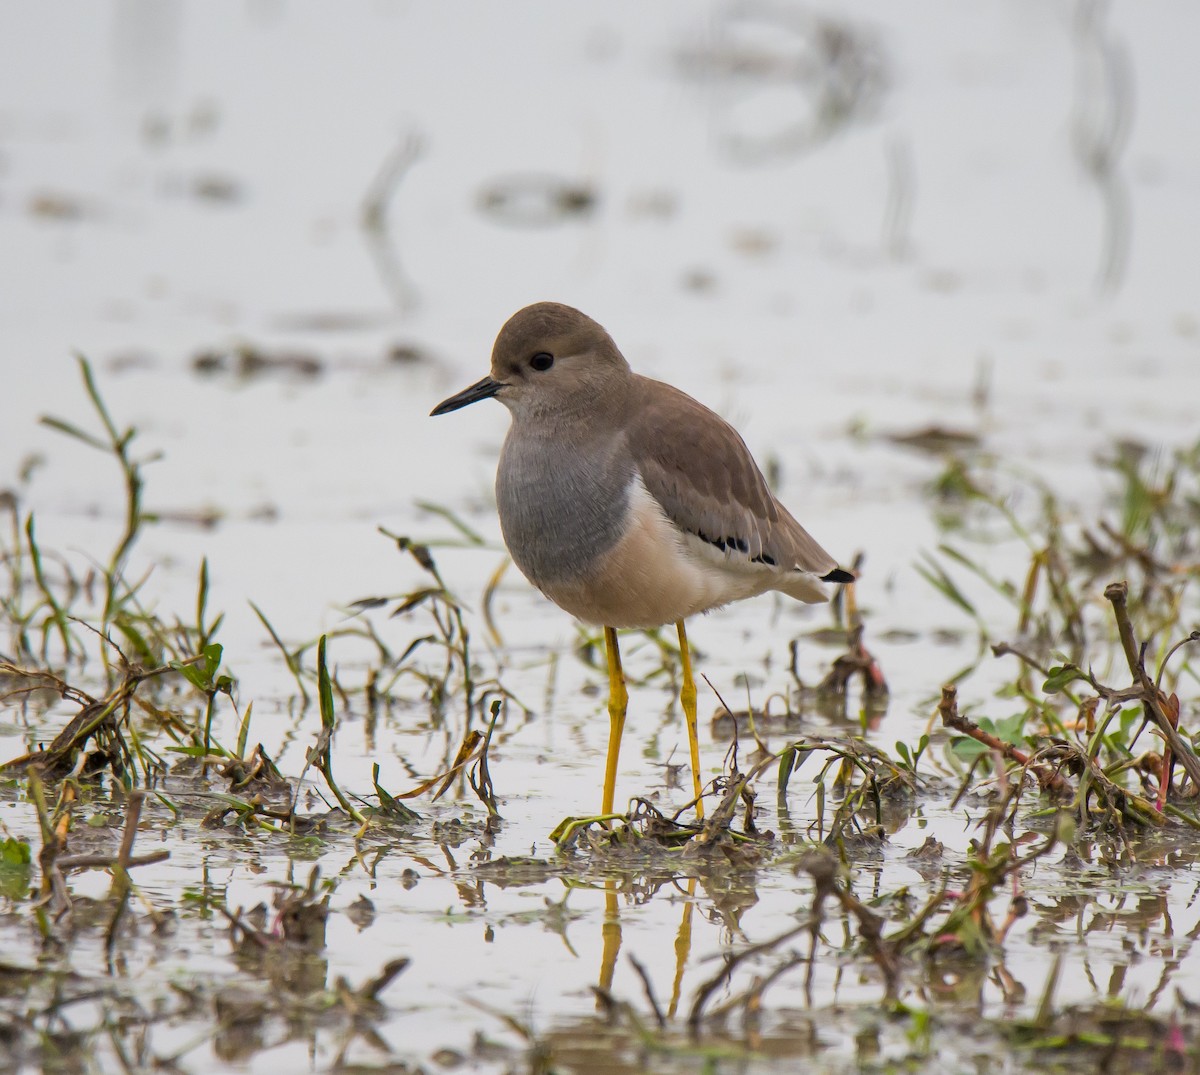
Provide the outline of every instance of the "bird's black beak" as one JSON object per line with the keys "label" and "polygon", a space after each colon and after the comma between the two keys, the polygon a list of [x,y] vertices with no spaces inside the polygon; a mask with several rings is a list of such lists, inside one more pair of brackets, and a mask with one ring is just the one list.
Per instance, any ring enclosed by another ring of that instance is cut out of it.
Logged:
{"label": "bird's black beak", "polygon": [[503,382],[499,382],[489,377],[485,377],[462,391],[438,404],[431,412],[430,416],[437,416],[457,410],[484,399],[494,397],[499,390],[505,386]]}

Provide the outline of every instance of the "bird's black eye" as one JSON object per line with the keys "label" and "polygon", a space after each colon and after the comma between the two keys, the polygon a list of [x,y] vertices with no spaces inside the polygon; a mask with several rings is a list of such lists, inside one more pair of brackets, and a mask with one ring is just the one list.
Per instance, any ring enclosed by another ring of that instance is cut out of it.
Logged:
{"label": "bird's black eye", "polygon": [[546,352],[540,352],[533,355],[529,361],[530,366],[536,371],[542,372],[548,370],[554,364],[554,356]]}

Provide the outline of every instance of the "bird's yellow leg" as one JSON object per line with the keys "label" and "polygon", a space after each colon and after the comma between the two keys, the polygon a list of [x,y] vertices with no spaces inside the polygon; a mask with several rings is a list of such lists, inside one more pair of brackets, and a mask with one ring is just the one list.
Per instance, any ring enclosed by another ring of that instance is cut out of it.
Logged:
{"label": "bird's yellow leg", "polygon": [[690,653],[683,619],[676,623],[681,654],[682,682],[680,697],[688,733],[697,818],[703,819],[704,812],[700,774],[697,709],[697,691],[693,675]]}
{"label": "bird's yellow leg", "polygon": [[626,714],[628,695],[622,669],[616,631],[610,627],[604,627],[604,633],[609,675],[609,695],[608,708],[610,720],[610,728],[601,814],[607,815],[613,813],[613,807],[620,746]]}

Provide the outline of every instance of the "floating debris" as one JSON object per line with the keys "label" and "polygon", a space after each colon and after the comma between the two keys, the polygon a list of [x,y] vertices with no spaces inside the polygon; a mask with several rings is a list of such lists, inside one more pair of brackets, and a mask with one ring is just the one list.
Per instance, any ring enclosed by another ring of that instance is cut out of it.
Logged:
{"label": "floating debris", "polygon": [[976,433],[964,430],[954,429],[934,424],[910,432],[885,434],[885,439],[892,443],[919,451],[934,455],[942,455],[966,449],[973,449],[981,446],[982,438]]}
{"label": "floating debris", "polygon": [[239,344],[228,348],[203,351],[194,356],[191,363],[194,371],[202,375],[230,374],[239,378],[248,379],[277,375],[294,376],[310,379],[320,376],[325,370],[325,361],[317,356],[306,352],[284,351],[270,351],[252,344]]}
{"label": "floating debris", "polygon": [[526,227],[545,227],[592,215],[598,204],[598,194],[593,186],[583,181],[574,181],[555,176],[530,174],[505,177],[494,180],[481,191],[478,202],[481,212],[504,224]]}

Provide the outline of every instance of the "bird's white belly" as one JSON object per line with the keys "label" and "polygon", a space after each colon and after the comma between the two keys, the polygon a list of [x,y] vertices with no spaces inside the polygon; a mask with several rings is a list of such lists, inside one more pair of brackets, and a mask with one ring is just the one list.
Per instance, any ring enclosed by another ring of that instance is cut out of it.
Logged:
{"label": "bird's white belly", "polygon": [[615,546],[599,556],[580,579],[542,586],[544,594],[561,607],[585,622],[617,628],[647,628],[672,623],[697,613],[774,589],[779,583],[778,572],[766,565],[753,563],[723,551],[679,530],[667,517],[658,503],[647,491],[638,476],[630,484],[624,533]]}

